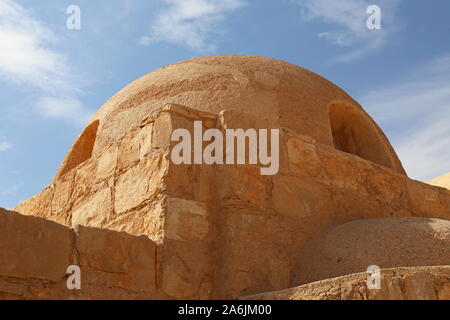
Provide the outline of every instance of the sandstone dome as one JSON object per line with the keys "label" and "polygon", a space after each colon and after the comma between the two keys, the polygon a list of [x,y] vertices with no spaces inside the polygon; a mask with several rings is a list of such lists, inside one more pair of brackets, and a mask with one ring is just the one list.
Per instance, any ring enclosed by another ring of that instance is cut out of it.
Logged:
{"label": "sandstone dome", "polygon": [[126,86],[105,103],[92,118],[85,130],[77,140],[60,168],[60,174],[68,171],[90,157],[97,154],[122,137],[150,113],[157,108],[168,103],[180,104],[198,110],[216,114],[223,110],[240,110],[271,123],[277,127],[287,127],[299,133],[313,137],[317,142],[333,146],[345,152],[351,153],[404,174],[403,168],[394,150],[381,130],[356,101],[338,87],[320,76],[298,66],[278,60],[255,56],[227,55],[225,56],[211,56],[193,59],[167,66],[143,76]]}
{"label": "sandstone dome", "polygon": [[437,219],[409,217],[405,218],[390,218],[357,220],[338,225],[325,230],[310,241],[302,255],[298,272],[299,276],[297,282],[301,284],[366,271],[369,266],[376,265],[383,269],[399,267],[442,266],[450,265],[450,221]]}
{"label": "sandstone dome", "polygon": [[440,187],[445,188],[450,190],[450,173],[448,173],[441,176],[435,178],[427,182],[427,183]]}

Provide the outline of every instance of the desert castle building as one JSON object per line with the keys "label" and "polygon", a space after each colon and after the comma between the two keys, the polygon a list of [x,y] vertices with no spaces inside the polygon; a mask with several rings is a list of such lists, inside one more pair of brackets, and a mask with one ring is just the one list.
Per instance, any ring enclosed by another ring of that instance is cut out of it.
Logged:
{"label": "desert castle building", "polygon": [[[30,199],[21,203],[10,211],[0,209],[0,298],[91,299],[210,299],[265,298],[288,299],[450,299],[450,190],[409,179],[391,145],[382,131],[357,102],[335,85],[310,71],[282,61],[255,56],[214,56],[185,61],[162,68],[133,82],[117,93],[100,108],[71,147],[50,185]],[[200,121],[205,129],[279,129],[279,169],[275,175],[260,175],[260,164],[174,164],[169,154],[176,143],[171,140],[172,131],[182,128],[193,133],[195,121]],[[79,266],[81,271],[81,289],[68,290],[66,269],[71,265]],[[381,285],[378,290],[366,287],[367,268],[374,265],[381,267]]]}

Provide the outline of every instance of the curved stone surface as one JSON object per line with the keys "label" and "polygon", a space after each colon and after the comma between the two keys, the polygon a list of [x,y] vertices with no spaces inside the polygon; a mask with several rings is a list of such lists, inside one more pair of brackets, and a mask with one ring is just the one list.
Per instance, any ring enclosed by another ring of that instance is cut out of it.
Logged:
{"label": "curved stone surface", "polygon": [[[64,174],[91,155],[96,156],[139,124],[142,119],[160,107],[168,103],[180,104],[197,110],[217,114],[223,110],[233,110],[246,112],[274,127],[287,127],[298,133],[313,137],[317,142],[333,146],[343,151],[358,155],[366,159],[404,173],[402,166],[389,142],[376,124],[364,111],[358,103],[342,90],[327,80],[309,71],[290,63],[268,58],[253,56],[228,55],[197,58],[170,65],[148,74],[126,86],[105,103],[92,118],[85,131],[75,143],[60,168],[57,178]],[[84,146],[84,151],[76,150],[80,145]],[[92,137],[93,127],[98,133]]]}
{"label": "curved stone surface", "polygon": [[381,284],[380,289],[368,289],[366,284],[367,278],[367,273],[359,273],[315,282],[294,288],[248,296],[241,297],[241,300],[350,300],[450,300],[450,266],[437,266],[433,267],[419,267],[405,268],[385,269],[381,270]]}
{"label": "curved stone surface", "polygon": [[301,262],[298,267],[296,283],[301,284],[366,271],[369,266],[376,265],[382,268],[427,266],[450,265],[450,221],[445,220],[408,217],[410,218],[394,218],[358,220],[338,225],[322,232],[309,242],[300,258]]}
{"label": "curved stone surface", "polygon": [[441,176],[435,178],[427,182],[429,183],[429,184],[440,187],[445,188],[450,190],[450,173],[448,173]]}

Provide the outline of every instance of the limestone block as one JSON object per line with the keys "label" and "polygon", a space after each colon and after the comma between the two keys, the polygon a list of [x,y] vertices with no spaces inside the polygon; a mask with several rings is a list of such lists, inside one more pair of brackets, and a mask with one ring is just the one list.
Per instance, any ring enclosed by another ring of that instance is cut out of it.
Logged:
{"label": "limestone block", "polygon": [[200,202],[169,197],[167,200],[167,208],[165,226],[165,236],[170,239],[177,240],[203,240],[207,235],[209,231],[209,225],[208,221],[209,217],[208,209],[205,204]]}
{"label": "limestone block", "polygon": [[317,154],[316,148],[315,144],[306,142],[298,137],[292,137],[287,140],[287,144],[289,163],[290,170],[294,173],[304,175],[311,177],[318,177],[321,181],[325,180],[325,174],[323,166]]}
{"label": "limestone block", "polygon": [[109,147],[106,151],[99,156],[98,161],[96,176],[97,181],[108,179],[109,177],[113,176],[117,165],[118,153],[118,147],[113,145]]}
{"label": "limestone block", "polygon": [[3,276],[27,279],[35,278],[56,281],[62,280],[66,272],[66,268],[71,264],[73,235],[70,229],[56,223],[39,218],[26,216],[0,209],[0,275]]}
{"label": "limestone block", "polygon": [[134,129],[123,138],[120,143],[118,159],[118,163],[117,165],[119,170],[122,170],[136,164],[140,160],[139,137],[139,131],[141,130],[139,127]]}
{"label": "limestone block", "polygon": [[[402,284],[399,278],[393,277],[382,277],[381,284],[381,289],[375,289],[371,290],[367,289],[368,293],[367,295],[369,299],[378,300],[404,300],[404,295],[401,288]],[[350,295],[347,299],[353,299]]]}
{"label": "limestone block", "polygon": [[302,229],[298,226],[304,224],[288,217],[281,216],[275,212],[268,212],[245,206],[245,202],[239,201],[227,201],[222,208],[222,214],[225,218],[220,227],[231,243],[235,242],[238,247],[242,239],[260,244],[260,247],[265,250],[271,247],[293,247],[302,237]]}
{"label": "limestone block", "polygon": [[[176,113],[168,112],[162,112],[159,116],[154,122],[153,137],[153,147],[161,149],[176,145],[179,142],[175,141],[171,141],[171,136],[173,131],[180,128],[188,130],[191,134],[192,139],[194,139],[194,121],[196,120],[200,121],[203,119],[187,118],[182,116]],[[208,129],[202,121],[203,130]]]}
{"label": "limestone block", "polygon": [[[229,241],[220,249],[223,251],[224,261],[221,270],[224,280],[220,283],[221,289],[226,298],[234,298],[239,295],[272,290],[275,288],[280,289],[288,287],[291,281],[292,266],[290,260],[288,252],[288,247],[259,239],[257,230],[253,234],[249,226],[256,228],[261,225],[251,223],[254,217],[250,216],[243,216],[239,214],[233,214],[235,218],[233,222],[237,222],[240,216],[245,223],[245,227],[230,223],[226,227],[226,232],[230,234]],[[273,226],[265,226],[268,229]],[[236,239],[232,236],[240,236]]]}
{"label": "limestone block", "polygon": [[69,221],[68,220],[69,218],[68,213],[72,203],[72,199],[71,197],[73,190],[74,177],[77,169],[74,169],[64,175],[54,183],[54,191],[51,208],[52,208],[52,215],[49,219],[62,224],[68,225]]}
{"label": "limestone block", "polygon": [[76,204],[72,210],[71,221],[71,226],[80,225],[89,226],[100,227],[104,226],[108,220],[110,220],[113,215],[112,189],[107,187],[85,198],[80,202]]}
{"label": "limestone block", "polygon": [[193,296],[196,290],[195,285],[191,280],[189,274],[189,270],[180,258],[175,257],[173,260],[165,262],[165,266],[163,274],[163,285],[162,290],[169,295],[173,297],[180,298],[189,298]]}
{"label": "limestone block", "polygon": [[156,260],[156,244],[145,236],[136,237],[122,232],[118,233],[113,231],[79,226],[76,230],[77,235],[76,242],[76,247],[79,258],[79,263],[82,274],[82,282],[86,284],[110,286],[123,288],[138,291],[151,291],[155,290],[156,284],[155,276]]}
{"label": "limestone block", "polygon": [[115,193],[115,209],[117,213],[122,213],[138,206],[153,196],[155,196],[165,190],[164,178],[167,174],[168,168],[168,155],[161,152],[157,152],[130,168],[121,174],[116,178]]}
{"label": "limestone block", "polygon": [[359,186],[360,175],[354,158],[347,155],[341,152],[333,151],[328,147],[319,146],[318,149],[320,158],[323,163],[324,168],[327,175],[332,186],[345,189],[350,191],[354,191],[358,190]]}
{"label": "limestone block", "polygon": [[439,300],[450,300],[450,282],[448,283],[446,283],[439,287],[437,293]]}
{"label": "limestone block", "polygon": [[54,191],[52,186],[48,186],[41,192],[29,199],[20,203],[20,204],[13,208],[13,210],[22,214],[27,215],[31,215],[45,218],[52,215],[51,205]]}
{"label": "limestone block", "polygon": [[436,300],[437,298],[432,277],[429,273],[423,272],[418,272],[413,274],[405,276],[404,280],[405,284],[406,298],[409,300]]}
{"label": "limestone block", "polygon": [[173,129],[171,116],[170,113],[164,112],[154,121],[153,141],[155,148],[164,148],[170,146],[171,144],[170,140]]}
{"label": "limestone block", "polygon": [[[6,293],[11,295],[15,295],[19,297],[24,295],[27,286],[22,283],[16,283],[12,282],[2,279],[0,279],[0,294],[2,293]],[[1,297],[0,295],[0,299],[2,299]]]}
{"label": "limestone block", "polygon": [[357,163],[357,169],[359,173],[360,179],[359,183],[363,190],[371,195],[372,195],[385,202],[390,202],[403,196],[406,192],[406,177],[392,170],[370,162],[365,160],[360,159]]}
{"label": "limestone block", "polygon": [[203,202],[215,202],[215,198],[216,194],[215,189],[215,181],[216,167],[212,165],[201,164],[197,165],[191,164],[193,165],[185,164],[176,165],[170,161],[169,168],[169,172],[166,181],[168,195],[174,197],[188,199]]}
{"label": "limestone block", "polygon": [[324,213],[329,212],[331,204],[331,196],[327,188],[320,184],[309,179],[292,176],[279,175],[273,178],[273,206],[276,211],[283,215],[298,218],[302,218],[321,215]]}
{"label": "limestone block", "polygon": [[135,164],[139,161],[144,159],[152,150],[153,143],[152,142],[153,127],[153,123],[150,123],[143,126],[138,127],[133,130],[123,138],[120,144],[118,164],[118,169],[122,170],[131,166]]}
{"label": "limestone block", "polygon": [[253,206],[261,208],[270,206],[271,198],[270,192],[272,183],[272,176],[264,176],[260,175],[260,171],[258,166],[254,165],[245,166],[241,165],[221,165],[216,167],[218,177],[217,178],[220,183],[216,186],[218,195],[220,199],[239,199],[247,202]]}
{"label": "limestone block", "polygon": [[409,199],[412,205],[412,209],[418,214],[422,214],[428,217],[437,217],[435,218],[445,217],[449,215],[449,213],[445,204],[441,202],[439,188],[417,181],[411,180],[407,180],[407,190]]}
{"label": "limestone block", "polygon": [[167,294],[175,298],[194,299],[207,299],[211,298],[213,286],[212,280],[214,275],[214,271],[212,263],[215,254],[210,251],[210,244],[206,241],[194,241],[174,240],[166,238],[164,242],[163,252],[164,256],[162,263],[162,290]]}
{"label": "limestone block", "polygon": [[153,139],[153,123],[144,126],[140,128],[138,139],[140,148],[139,149],[139,156],[140,160],[144,159],[152,150],[153,146],[152,137]]}
{"label": "limestone block", "polygon": [[97,159],[92,158],[82,163],[76,171],[74,179],[74,185],[73,192],[71,197],[74,201],[78,201],[81,198],[90,193],[94,186],[95,182],[94,176],[96,176],[97,168]]}
{"label": "limestone block", "polygon": [[164,215],[165,211],[164,206],[165,201],[163,197],[158,199],[141,208],[125,213],[111,217],[111,220],[103,227],[105,228],[117,231],[123,231],[135,235],[146,235],[152,240],[157,243],[162,243],[164,232]]}

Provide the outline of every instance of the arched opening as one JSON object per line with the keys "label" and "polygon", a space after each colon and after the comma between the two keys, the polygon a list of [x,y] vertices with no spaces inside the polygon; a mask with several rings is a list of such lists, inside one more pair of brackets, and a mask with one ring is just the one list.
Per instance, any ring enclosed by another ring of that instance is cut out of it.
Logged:
{"label": "arched opening", "polygon": [[329,112],[330,126],[333,138],[335,148],[344,152],[353,154],[365,159],[381,165],[398,171],[394,164],[392,157],[393,150],[390,150],[390,144],[370,117],[357,107],[342,103],[330,104]]}
{"label": "arched opening", "polygon": [[77,140],[73,146],[63,165],[63,166],[59,173],[59,176],[62,176],[76,167],[87,160],[91,158],[96,139],[97,132],[99,124],[99,120],[96,120],[89,125],[83,132]]}

